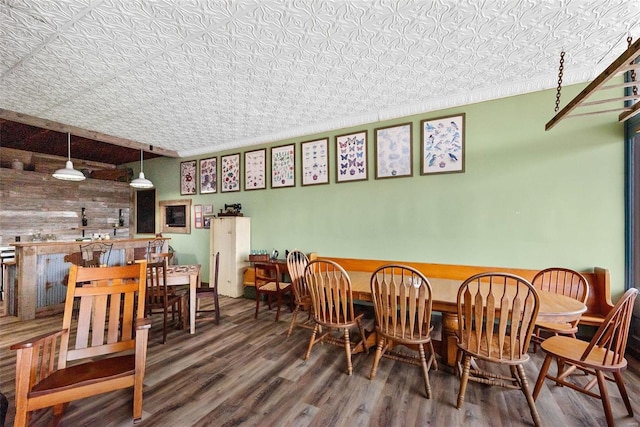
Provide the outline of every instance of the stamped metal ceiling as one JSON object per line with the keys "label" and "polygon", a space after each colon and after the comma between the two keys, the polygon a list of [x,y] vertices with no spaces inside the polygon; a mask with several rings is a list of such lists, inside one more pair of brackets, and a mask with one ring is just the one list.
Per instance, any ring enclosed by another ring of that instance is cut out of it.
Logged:
{"label": "stamped metal ceiling", "polygon": [[475,102],[556,87],[560,51],[566,50],[564,84],[590,81],[627,47],[627,37],[640,38],[640,0],[566,0],[562,1],[516,0],[459,1],[345,0],[252,0],[0,0],[0,108],[176,151],[181,156],[198,155]]}

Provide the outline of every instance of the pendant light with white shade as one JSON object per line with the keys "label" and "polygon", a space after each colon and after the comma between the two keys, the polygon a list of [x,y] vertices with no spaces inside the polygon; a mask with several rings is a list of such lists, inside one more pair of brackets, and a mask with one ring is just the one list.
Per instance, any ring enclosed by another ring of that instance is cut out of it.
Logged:
{"label": "pendant light with white shade", "polygon": [[143,170],[143,155],[144,151],[141,149],[141,170],[138,178],[135,179],[130,182],[130,186],[136,189],[150,189],[154,187],[153,183],[150,180],[146,179]]}
{"label": "pendant light with white shade", "polygon": [[79,171],[74,169],[73,164],[71,160],[70,153],[70,133],[68,133],[68,159],[65,168],[56,170],[53,174],[54,178],[67,181],[82,181],[86,178],[83,173]]}

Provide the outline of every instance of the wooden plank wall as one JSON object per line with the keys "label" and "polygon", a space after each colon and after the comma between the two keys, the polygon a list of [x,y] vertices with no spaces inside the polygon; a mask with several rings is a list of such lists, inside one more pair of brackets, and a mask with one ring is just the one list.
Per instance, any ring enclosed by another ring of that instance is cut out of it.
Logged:
{"label": "wooden plank wall", "polygon": [[[90,179],[79,182],[68,182],[55,179],[48,173],[24,170],[15,170],[7,168],[0,168],[0,245],[5,246],[15,241],[15,236],[20,236],[22,242],[29,241],[32,235],[40,233],[43,238],[48,234],[53,234],[57,240],[68,240],[82,237],[81,208],[85,207],[88,224],[84,230],[86,235],[90,236],[94,233],[109,234],[111,238],[132,238],[133,222],[133,192],[127,182],[120,182]],[[114,224],[118,222],[118,215],[121,208],[124,219],[124,227],[117,229],[114,237]]]}

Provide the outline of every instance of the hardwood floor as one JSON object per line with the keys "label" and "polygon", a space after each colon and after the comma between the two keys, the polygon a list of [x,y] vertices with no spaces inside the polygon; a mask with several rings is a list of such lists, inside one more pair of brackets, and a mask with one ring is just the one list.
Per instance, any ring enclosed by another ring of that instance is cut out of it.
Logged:
{"label": "hardwood floor", "polygon": [[[172,329],[165,345],[161,344],[162,332],[160,315],[154,317],[155,325],[151,330],[145,381],[143,426],[457,426],[508,426],[533,425],[526,401],[521,392],[469,383],[463,410],[455,409],[459,382],[456,376],[442,370],[429,372],[434,397],[425,399],[422,377],[419,368],[387,359],[381,360],[377,377],[372,382],[368,377],[374,353],[353,355],[354,374],[347,377],[344,350],[330,345],[315,345],[308,362],[302,360],[310,334],[309,330],[297,327],[287,340],[286,335],[290,313],[284,309],[279,322],[273,322],[274,314],[262,308],[257,320],[253,319],[255,304],[252,300],[220,297],[222,319],[218,327],[211,321],[199,321],[195,335]],[[600,426],[606,424],[600,401],[578,393],[566,387],[557,387],[547,381],[536,403],[543,422],[549,426]],[[70,403],[60,426],[131,426],[131,390],[123,390]],[[19,322],[7,317],[0,319],[0,389],[11,401],[6,426],[14,424],[15,352],[8,349],[10,344],[61,326],[61,315],[27,322]],[[616,426],[637,426],[640,421],[640,364],[628,356],[630,368],[623,374],[636,416],[628,417],[615,385],[611,383],[610,392]],[[539,351],[525,369],[532,388],[544,354]],[[51,425],[51,409],[32,414],[32,426]]]}

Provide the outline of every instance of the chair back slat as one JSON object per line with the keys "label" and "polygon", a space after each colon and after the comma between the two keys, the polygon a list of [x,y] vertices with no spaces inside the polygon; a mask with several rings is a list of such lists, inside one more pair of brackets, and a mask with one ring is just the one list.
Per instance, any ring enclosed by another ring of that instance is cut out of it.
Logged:
{"label": "chair back slat", "polygon": [[388,264],[378,268],[372,275],[370,281],[372,301],[376,318],[377,330],[384,335],[400,342],[404,340],[418,341],[423,340],[428,341],[431,328],[432,300],[432,291],[430,283],[424,275],[413,268],[397,264]]}
{"label": "chair back slat", "polygon": [[531,282],[536,289],[570,297],[585,303],[589,295],[589,284],[585,277],[580,273],[570,269],[557,267],[553,267],[539,271],[534,277]]}
{"label": "chair back slat", "polygon": [[616,365],[623,362],[633,310],[635,300],[639,289],[631,288],[623,295],[610,312],[596,332],[582,356],[580,360],[586,360],[592,352],[604,349],[602,362],[601,363],[605,365]]}
{"label": "chair back slat", "polygon": [[333,324],[337,325],[353,323],[355,318],[352,295],[351,282],[349,277],[345,270],[335,262],[328,260],[317,260],[309,262],[305,270],[305,278],[311,297],[313,303],[314,315],[316,322],[323,324]]}
{"label": "chair back slat", "polygon": [[303,300],[309,296],[309,291],[304,276],[305,269],[309,262],[309,260],[305,254],[298,250],[292,250],[287,257],[287,266],[292,285],[292,288],[296,304],[300,305],[303,304]]}
{"label": "chair back slat", "polygon": [[[122,351],[134,348],[134,318],[143,318],[146,275],[146,262],[126,266],[97,268],[81,267],[73,264],[70,269],[62,328],[75,332],[66,334],[62,337],[60,348],[59,368],[64,368],[68,361],[112,353],[115,349]],[[73,302],[79,300],[78,318],[76,322],[72,322]],[[69,336],[76,336],[75,342],[70,349]]]}
{"label": "chair back slat", "polygon": [[535,288],[523,278],[508,273],[482,273],[468,278],[459,288],[457,301],[458,309],[458,338],[468,351],[495,360],[519,360],[526,354],[539,307],[539,299]]}

